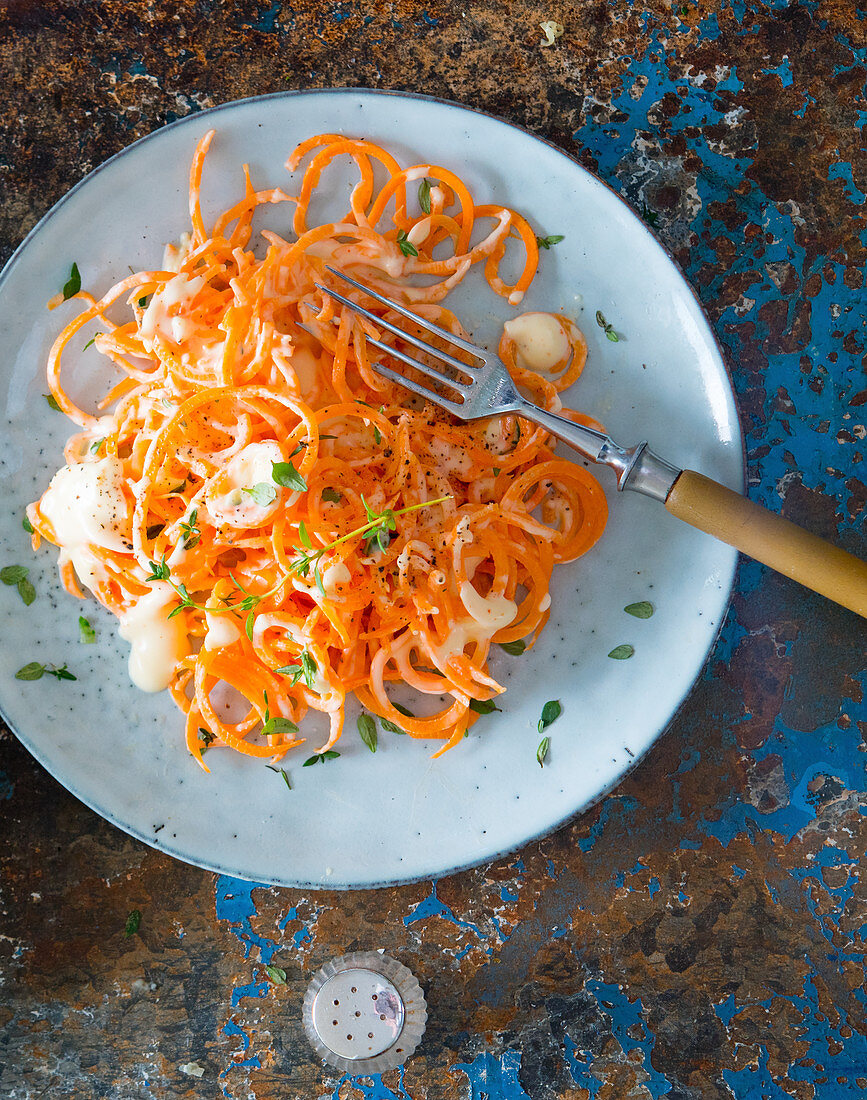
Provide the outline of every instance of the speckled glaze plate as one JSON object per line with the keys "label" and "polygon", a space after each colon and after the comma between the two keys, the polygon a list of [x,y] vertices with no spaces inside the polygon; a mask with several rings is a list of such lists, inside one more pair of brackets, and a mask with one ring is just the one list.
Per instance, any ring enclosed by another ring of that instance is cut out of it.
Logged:
{"label": "speckled glaze plate", "polygon": [[[39,596],[26,608],[13,587],[0,587],[0,708],[30,752],[73,794],[132,836],[190,863],[255,881],[306,887],[366,887],[440,875],[494,858],[554,829],[614,785],[663,731],[703,667],[727,604],[735,566],[735,552],[681,524],[651,500],[614,492],[609,471],[599,471],[611,503],[610,526],[594,551],[554,574],[552,618],[534,652],[518,658],[497,651],[492,671],[507,687],[500,714],[485,716],[456,750],[432,761],[433,746],[383,732],[375,756],[360,743],[351,713],[336,761],[311,769],[288,757],[293,789],[259,763],[224,751],[210,754],[211,776],[203,774],[185,751],[180,717],[167,695],[142,695],[126,674],[127,646],[116,637],[111,617],[91,601],[84,608],[60,588],[52,547],[32,555],[20,518],[59,465],[69,424],[45,403],[44,361],[54,335],[78,307],[72,302],[49,314],[44,307],[77,261],[85,287],[100,292],[133,268],[159,266],[163,245],[187,228],[187,170],[196,141],[208,127],[218,130],[204,172],[204,212],[217,213],[242,193],[241,164],[248,162],[258,186],[291,185],[282,164],[297,141],[323,130],[367,137],[387,145],[403,163],[438,162],[463,174],[478,201],[504,202],[526,214],[541,235],[563,234],[563,242],[542,255],[539,275],[522,308],[564,309],[587,333],[590,360],[571,402],[598,416],[622,444],[645,438],[670,460],[742,488],[742,438],[729,382],[715,339],[689,285],[646,227],[606,186],[557,149],[504,122],[447,102],[404,95],[344,90],[281,95],[237,102],[189,117],[134,144],[85,178],[32,230],[0,279],[0,400],[5,424],[0,440],[0,564],[27,564]],[[454,306],[479,343],[492,343],[512,310],[475,275],[454,297]],[[536,763],[539,712],[548,699],[560,699],[563,715],[550,729],[550,752],[544,769]],[[30,661],[70,665],[78,680],[18,682],[15,670]],[[100,392],[93,348],[69,367],[75,393]],[[81,645],[77,618],[83,609],[98,629],[97,645]],[[650,600],[656,613],[642,621],[623,613],[625,604]],[[623,338],[612,344],[593,320],[599,309]],[[330,176],[341,207],[350,167]],[[635,647],[631,660],[611,660],[608,651],[625,642]]]}

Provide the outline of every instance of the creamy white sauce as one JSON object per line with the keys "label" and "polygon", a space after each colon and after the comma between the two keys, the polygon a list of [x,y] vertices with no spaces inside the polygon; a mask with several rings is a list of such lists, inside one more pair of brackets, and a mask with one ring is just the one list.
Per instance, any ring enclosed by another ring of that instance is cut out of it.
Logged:
{"label": "creamy white sauce", "polygon": [[481,596],[469,581],[465,581],[461,584],[459,593],[461,601],[472,619],[485,629],[489,636],[513,622],[517,612],[517,604],[512,600],[502,595]]}
{"label": "creamy white sauce", "polygon": [[559,319],[553,314],[541,312],[528,312],[506,322],[504,326],[505,335],[515,344],[517,366],[543,373],[551,372],[568,357],[570,349],[568,335]]}
{"label": "creamy white sauce", "polygon": [[[207,510],[215,525],[226,525],[238,528],[260,527],[277,509],[284,491],[273,482],[272,464],[284,460],[279,446],[274,440],[247,444],[231,459],[223,470],[212,478],[206,487],[204,497]],[[257,503],[247,490],[261,483],[274,487],[276,495],[273,501],[266,505]],[[292,494],[290,504],[298,495]]]}
{"label": "creamy white sauce", "polygon": [[123,464],[112,456],[98,461],[77,463],[62,467],[54,476],[40,503],[40,511],[53,529],[57,541],[61,544],[60,563],[71,562],[81,582],[92,589],[107,578],[103,566],[90,550],[91,545],[118,552],[130,552],[130,507],[123,493]]}
{"label": "creamy white sauce", "polygon": [[213,613],[205,611],[205,615],[207,630],[204,639],[203,645],[206,650],[217,650],[231,645],[241,638],[241,630],[232,616],[227,614]]}
{"label": "creamy white sauce", "polygon": [[153,582],[150,591],[139,599],[120,619],[119,635],[132,645],[128,667],[131,680],[141,691],[158,692],[168,687],[177,664],[189,651],[189,641],[180,615],[170,620],[167,616],[171,604],[177,604],[178,596],[167,582]]}
{"label": "creamy white sauce", "polygon": [[347,566],[342,562],[336,562],[322,571],[322,580],[327,598],[334,600],[340,596],[340,588],[345,586],[351,581],[351,574]]}

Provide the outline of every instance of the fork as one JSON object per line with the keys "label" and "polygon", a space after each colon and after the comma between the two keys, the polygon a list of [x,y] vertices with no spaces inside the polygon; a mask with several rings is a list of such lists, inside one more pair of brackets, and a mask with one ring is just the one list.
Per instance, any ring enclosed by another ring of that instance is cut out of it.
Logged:
{"label": "fork", "polygon": [[365,342],[456,394],[455,401],[379,362],[370,364],[376,372],[465,421],[513,413],[542,427],[592,462],[606,466],[614,472],[618,491],[630,490],[662,502],[670,514],[732,546],[773,569],[862,616],[867,618],[867,563],[698,472],[674,466],[650,450],[646,440],[624,449],[603,432],[572,422],[533,404],[520,394],[500,357],[438,326],[360,282],[327,265],[330,274],[479,361],[471,366],[322,284],[314,285],[338,302],[459,374],[456,378],[392,345],[368,336]]}

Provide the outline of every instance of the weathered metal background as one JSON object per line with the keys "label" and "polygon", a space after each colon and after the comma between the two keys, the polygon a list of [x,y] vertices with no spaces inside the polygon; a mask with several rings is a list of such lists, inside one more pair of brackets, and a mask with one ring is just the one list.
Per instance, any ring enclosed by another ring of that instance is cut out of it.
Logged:
{"label": "weathered metal background", "polygon": [[[867,1092],[864,851],[865,778],[864,623],[752,563],[744,563],[722,636],[699,685],[673,727],[625,783],[568,828],[500,863],[440,881],[378,892],[310,893],[256,887],[185,867],[127,838],[72,799],[6,733],[0,742],[2,1030],[5,1052],[0,1094],[11,1098],[324,1097],[373,1100],[688,1098],[850,1098]],[[648,217],[699,292],[728,355],[747,434],[750,495],[865,556],[865,373],[865,12],[858,0],[692,0],[477,3],[241,2],[158,0],[8,0],[0,6],[2,259],[65,190],[109,155],[165,122],[228,99],[289,88],[351,85],[424,91],[482,106],[551,139],[597,172]],[[432,1017],[422,1048],[405,1068],[373,1079],[336,1076],[315,1063],[300,1031],[300,1002],[311,971],[333,954],[382,946],[415,970],[426,990]],[[542,50],[538,22],[548,17],[565,24],[565,36]],[[287,970],[287,985],[272,987],[262,968],[270,960]],[[143,913],[139,934],[124,938],[125,916],[135,907]],[[178,1068],[191,1061],[205,1069],[198,1080]]]}

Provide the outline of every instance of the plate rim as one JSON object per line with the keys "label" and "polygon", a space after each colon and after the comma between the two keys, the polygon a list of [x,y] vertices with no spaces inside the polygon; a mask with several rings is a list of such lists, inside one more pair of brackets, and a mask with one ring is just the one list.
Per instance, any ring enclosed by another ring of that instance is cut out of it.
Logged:
{"label": "plate rim", "polygon": [[[292,89],[229,100],[191,113],[150,131],[100,162],[51,205],[18,244],[0,271],[0,293],[33,238],[44,230],[52,218],[75,194],[114,162],[168,130],[191,124],[195,120],[243,105],[284,100],[299,97],[327,97],[342,95],[387,99],[414,100],[480,116],[544,145],[600,186],[624,208],[636,227],[644,232],[668,260],[679,281],[690,294],[706,327],[731,393],[739,452],[740,492],[746,492],[746,441],[732,373],[718,335],[698,294],[667,245],[652,233],[626,199],[596,172],[586,167],[552,140],[502,116],[459,101],[418,92],[345,86],[333,88]],[[607,798],[638,766],[658,742],[671,730],[704,674],[730,612],[739,569],[740,554],[733,548],[727,578],[721,578],[725,602],[702,662],[671,714],[642,750],[610,783],[557,821],[521,840],[519,844],[437,871],[361,883],[308,881],[278,877],[266,882],[208,860],[195,860],[173,849],[170,844],[148,836],[79,793],[76,788],[56,776],[37,747],[12,724],[0,699],[0,717],[22,746],[56,782],[95,814],[132,838],[191,867],[265,887],[347,891],[403,886],[446,877],[497,862],[553,835]]]}

